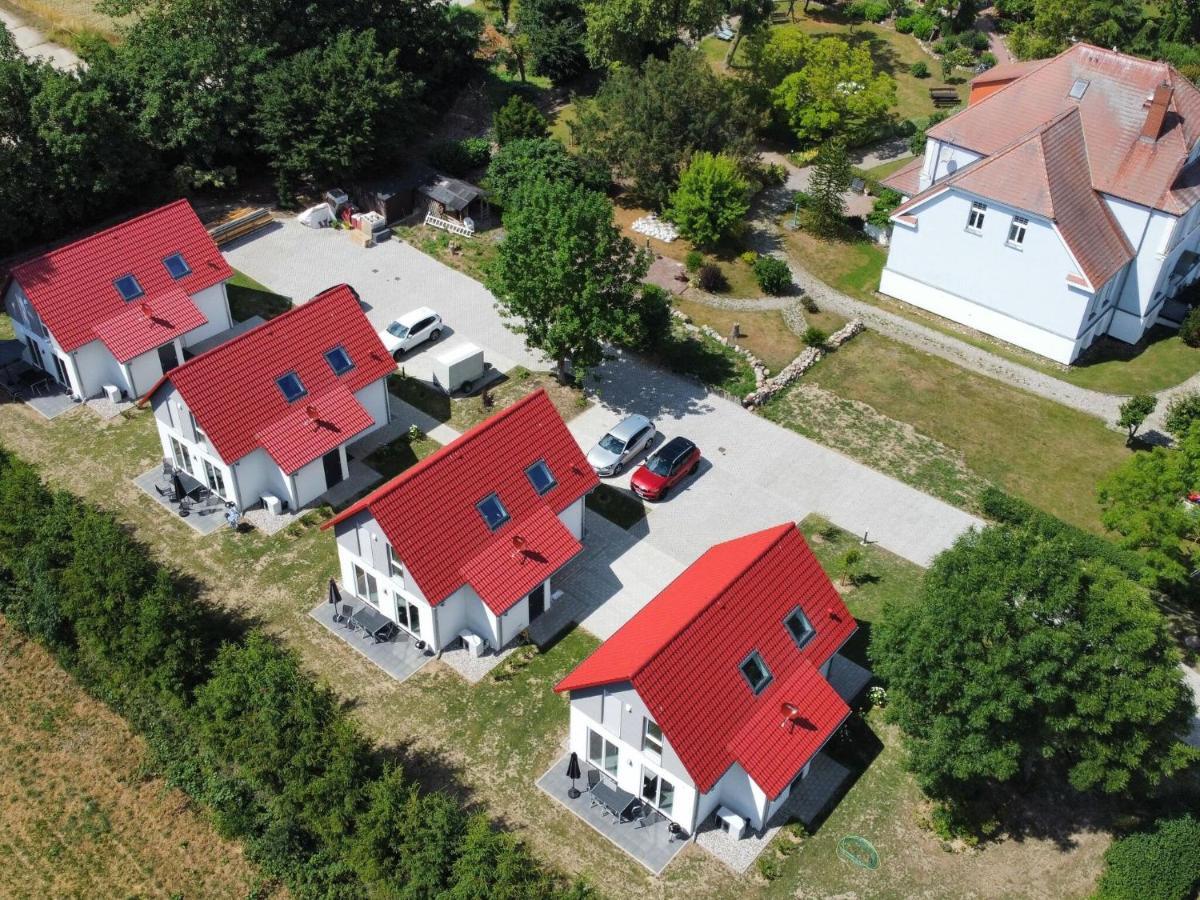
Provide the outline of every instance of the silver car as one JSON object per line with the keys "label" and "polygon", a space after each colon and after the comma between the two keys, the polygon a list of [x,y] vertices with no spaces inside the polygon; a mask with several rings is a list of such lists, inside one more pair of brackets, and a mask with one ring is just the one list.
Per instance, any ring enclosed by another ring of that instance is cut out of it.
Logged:
{"label": "silver car", "polygon": [[656,430],[652,422],[643,415],[633,415],[626,418],[607,433],[587,454],[587,461],[600,477],[616,476],[630,460],[649,447],[656,435]]}

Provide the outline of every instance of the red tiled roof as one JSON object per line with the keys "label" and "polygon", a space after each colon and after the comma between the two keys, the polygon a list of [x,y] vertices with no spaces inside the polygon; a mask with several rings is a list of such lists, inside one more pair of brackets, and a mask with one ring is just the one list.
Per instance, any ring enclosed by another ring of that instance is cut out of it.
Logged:
{"label": "red tiled roof", "polygon": [[[394,371],[395,364],[364,314],[353,288],[342,284],[194,358],[168,373],[141,399],[144,405],[167,380],[175,386],[224,462],[233,463],[261,446],[286,472],[292,472],[370,426],[373,420],[351,395]],[[297,373],[307,393],[293,403],[288,403],[274,380],[289,372]],[[346,349],[354,368],[337,377],[323,355],[338,345]],[[311,405],[324,425],[315,428],[307,410]]]}
{"label": "red tiled roof", "polygon": [[[1179,215],[1187,210],[1191,195],[1177,193],[1180,174],[1200,132],[1200,91],[1173,67],[1080,43],[1037,65],[1007,85],[929,129],[928,136],[989,156],[1038,129],[1067,109],[1078,108],[1087,145],[1090,182],[1095,190]],[[1170,85],[1173,90],[1163,132],[1155,142],[1140,138],[1148,110],[1147,99],[1162,82]],[[1089,82],[1081,100],[1068,96],[1076,80]]]}
{"label": "red tiled roof", "polygon": [[[846,705],[817,670],[857,629],[856,623],[795,525],[789,523],[718,545],[710,549],[554,688],[558,692],[631,681],[700,791],[708,791],[732,764],[737,763],[774,799],[850,713]],[[753,694],[739,668],[752,651],[759,652],[773,678],[757,696]],[[816,631],[803,647],[799,649],[782,622],[799,605]],[[784,710],[784,704],[795,706],[797,715]]]}
{"label": "red tiled roof", "polygon": [[207,323],[207,319],[183,289],[174,286],[161,291],[152,298],[128,303],[112,317],[94,326],[94,333],[110,351],[118,362],[127,362],[142,353],[160,346],[189,331]]}
{"label": "red tiled roof", "polygon": [[[556,516],[593,489],[599,482],[545,391],[540,389],[483,422],[322,525],[327,529],[365,510],[373,516],[431,605],[438,605],[464,584],[470,584],[493,613],[504,612],[582,548]],[[475,505],[495,492],[511,518],[493,532],[488,528]],[[527,478],[526,469],[543,459],[557,483],[544,494],[538,495]]]}
{"label": "red tiled roof", "polygon": [[1034,60],[1030,61],[1020,61],[998,64],[971,79],[971,86],[1001,82],[1008,82],[1026,74],[1044,64],[1046,60]]}
{"label": "red tiled roof", "polygon": [[[11,274],[63,350],[70,352],[98,338],[118,357],[127,359],[158,345],[144,343],[162,336],[162,344],[174,336],[152,330],[140,332],[140,340],[115,336],[116,321],[126,309],[144,300],[156,309],[178,290],[192,296],[231,277],[232,271],[186,200],[180,200],[14,266]],[[135,275],[144,295],[128,303],[118,292],[113,282],[129,273]],[[162,260],[177,253],[181,254],[191,271],[180,279],[172,279]]]}
{"label": "red tiled roof", "polygon": [[919,192],[919,179],[924,163],[924,154],[917,157],[890,175],[880,181],[883,185],[899,192],[905,196],[911,197]]}

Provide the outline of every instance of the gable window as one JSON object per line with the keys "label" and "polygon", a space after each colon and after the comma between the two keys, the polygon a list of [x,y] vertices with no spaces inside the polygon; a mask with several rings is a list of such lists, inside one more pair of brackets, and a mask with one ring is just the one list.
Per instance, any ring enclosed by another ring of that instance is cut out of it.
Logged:
{"label": "gable window", "polygon": [[526,474],[534,490],[540,495],[544,494],[556,485],[556,481],[544,460],[539,460],[526,470]]}
{"label": "gable window", "polygon": [[784,622],[786,628],[798,647],[803,647],[807,642],[815,634],[815,630],[801,608],[797,607],[788,616]]}
{"label": "gable window", "polygon": [[177,280],[191,273],[191,270],[181,254],[177,253],[167,257],[163,260],[163,264],[166,269],[173,279]]}
{"label": "gable window", "polygon": [[306,391],[298,375],[294,372],[289,372],[276,379],[276,383],[284,397],[289,403],[293,402],[306,394]]}
{"label": "gable window", "polygon": [[663,736],[660,727],[654,722],[648,718],[644,718],[642,742],[642,750],[653,754],[657,757],[661,757],[663,749]]}
{"label": "gable window", "polygon": [[392,575],[397,578],[403,580],[404,576],[404,568],[402,563],[396,556],[394,550],[389,543],[386,547],[387,558],[389,565],[389,569]]}
{"label": "gable window", "polygon": [[615,779],[618,773],[619,751],[617,746],[603,737],[599,732],[589,729],[588,734],[588,761]]}
{"label": "gable window", "polygon": [[337,346],[325,353],[324,356],[334,374],[339,376],[353,368],[353,363],[347,351],[342,346]]}
{"label": "gable window", "polygon": [[1019,246],[1023,245],[1025,239],[1028,222],[1026,218],[1018,216],[1013,216],[1008,233],[1007,243],[1013,246]]}
{"label": "gable window", "polygon": [[765,663],[757,651],[752,651],[748,657],[742,662],[739,668],[754,693],[758,694],[768,685],[772,678],[771,674]]}
{"label": "gable window", "polygon": [[987,208],[986,204],[977,201],[972,202],[967,224],[967,230],[973,232],[977,233],[981,232],[984,221]]}
{"label": "gable window", "polygon": [[134,275],[128,274],[115,280],[114,285],[124,301],[130,301],[143,295],[144,291]]}
{"label": "gable window", "polygon": [[496,531],[510,516],[497,495],[493,493],[486,497],[477,504],[477,508],[490,530]]}
{"label": "gable window", "polygon": [[198,442],[205,443],[208,439],[206,434],[202,428],[199,425],[193,413],[189,411],[189,415],[192,427],[197,437]]}

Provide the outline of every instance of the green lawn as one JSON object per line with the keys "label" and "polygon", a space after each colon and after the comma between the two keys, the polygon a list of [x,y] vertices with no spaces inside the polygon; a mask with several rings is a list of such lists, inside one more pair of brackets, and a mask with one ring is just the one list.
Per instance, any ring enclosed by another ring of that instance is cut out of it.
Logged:
{"label": "green lawn", "polygon": [[791,362],[805,348],[802,340],[788,328],[780,310],[729,310],[715,308],[699,302],[675,298],[674,306],[688,316],[694,323],[708,325],[727,338],[736,322],[743,336],[738,340],[739,344],[752,352],[775,373]]}
{"label": "green lawn", "polygon": [[393,394],[441,423],[446,424],[460,433],[468,430],[508,406],[538,389],[544,389],[565,421],[571,419],[589,406],[585,396],[578,388],[561,385],[550,373],[530,371],[520,366],[515,367],[486,389],[465,397],[450,397],[439,389],[421,380],[404,375],[401,361],[401,373],[389,377],[389,389]]}
{"label": "green lawn", "polygon": [[880,181],[907,165],[913,161],[913,157],[909,156],[905,156],[900,158],[889,161],[868,169],[862,170],[863,174],[876,181]]}
{"label": "green lawn", "polygon": [[488,268],[497,255],[501,236],[500,229],[477,232],[473,237],[461,237],[423,224],[393,227],[393,233],[400,239],[444,264],[480,281],[484,280]]}
{"label": "green lawn", "polygon": [[6,314],[0,312],[0,340],[9,340],[14,339],[15,334],[10,317]]}
{"label": "green lawn", "polygon": [[234,269],[234,276],[226,283],[231,315],[236,322],[241,322],[255,315],[270,319],[291,308],[293,303],[290,298],[271,291],[263,285],[244,273]]}
{"label": "green lawn", "polygon": [[755,378],[749,363],[744,356],[704,334],[687,332],[678,324],[672,334],[656,352],[659,362],[673,371],[695,377],[707,385],[720,389],[736,397],[741,397],[755,389]]}
{"label": "green lawn", "polygon": [[[882,270],[887,258],[887,249],[867,239],[849,241],[821,239],[803,230],[791,230],[784,227],[780,230],[788,254],[802,267],[832,287],[854,298],[868,302],[874,302]],[[781,224],[790,223],[790,216],[782,220]]]}
{"label": "green lawn", "polygon": [[1129,456],[1122,437],[1097,419],[991,379],[869,331],[821,361],[804,379],[846,399],[861,401],[891,419],[911,424],[918,432],[961,454],[969,471],[1076,525],[1101,533],[1095,490],[1097,482]]}

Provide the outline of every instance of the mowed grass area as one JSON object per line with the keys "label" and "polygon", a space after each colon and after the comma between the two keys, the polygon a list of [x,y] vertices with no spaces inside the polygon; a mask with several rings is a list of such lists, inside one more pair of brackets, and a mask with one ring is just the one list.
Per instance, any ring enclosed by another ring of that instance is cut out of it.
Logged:
{"label": "mowed grass area", "polygon": [[[792,230],[781,226],[780,232],[786,252],[802,267],[830,286],[854,298],[867,302],[874,302],[882,270],[887,258],[887,249],[867,239],[849,241],[820,238],[802,229]],[[781,225],[790,224],[790,216],[780,221]]]}
{"label": "mowed grass area", "polygon": [[274,292],[241,271],[234,269],[234,275],[226,284],[231,316],[236,323],[257,315],[265,319],[270,319],[291,308],[293,303],[290,298]]}
{"label": "mowed grass area", "polygon": [[23,638],[0,617],[0,781],[0,895],[7,897],[264,897],[265,880],[235,843],[223,840],[186,796],[140,770],[148,751],[123,720],[84,692],[41,647]]}
{"label": "mowed grass area", "polygon": [[445,231],[421,224],[417,225],[397,226],[392,229],[395,236],[424,253],[478,281],[483,281],[490,266],[497,256],[502,233],[498,227],[478,232],[470,238],[452,235]]}
{"label": "mowed grass area", "polygon": [[725,337],[730,337],[735,322],[743,336],[738,339],[738,344],[751,351],[773,371],[777,372],[793,360],[805,346],[802,340],[788,328],[781,310],[730,310],[711,307],[699,302],[675,298],[674,305],[695,323],[708,325]]}
{"label": "mowed grass area", "polygon": [[892,419],[911,424],[917,431],[961,453],[971,471],[1064,520],[1096,532],[1102,532],[1095,492],[1098,481],[1130,455],[1120,434],[1108,429],[1100,420],[988,378],[869,331],[823,359],[804,379],[841,397],[863,402]]}

